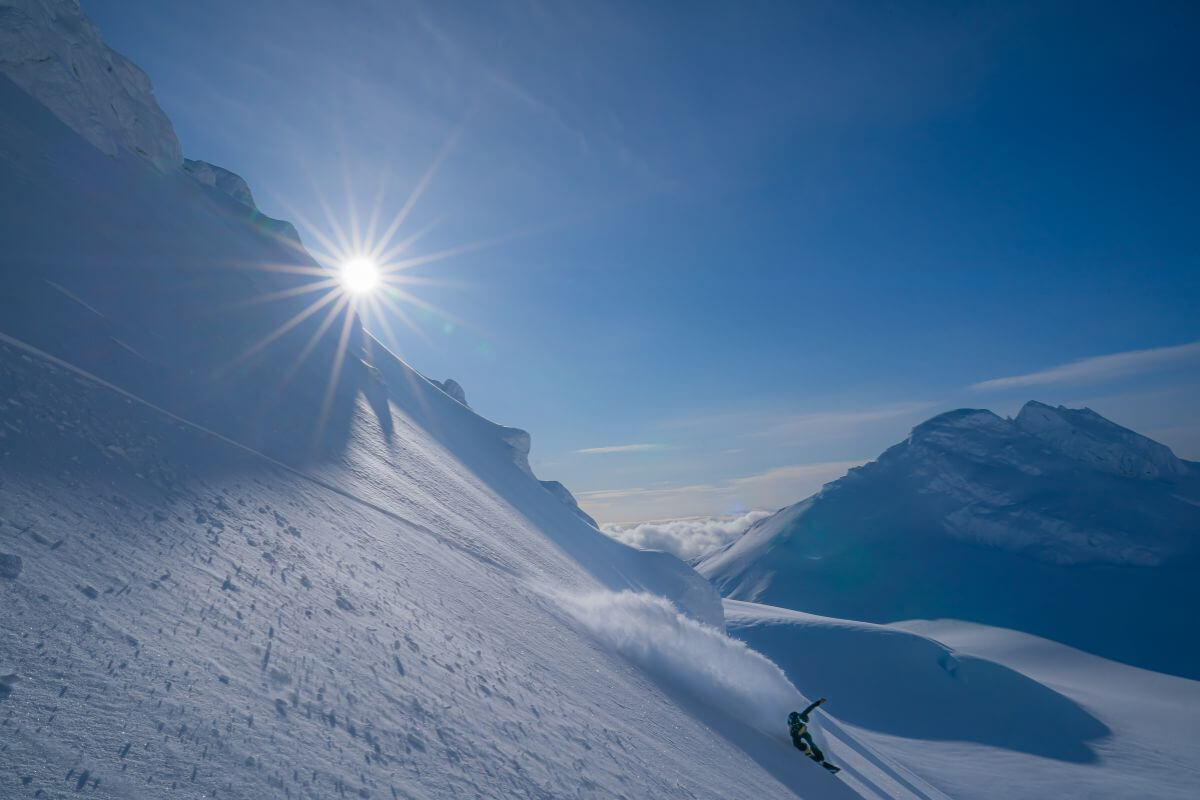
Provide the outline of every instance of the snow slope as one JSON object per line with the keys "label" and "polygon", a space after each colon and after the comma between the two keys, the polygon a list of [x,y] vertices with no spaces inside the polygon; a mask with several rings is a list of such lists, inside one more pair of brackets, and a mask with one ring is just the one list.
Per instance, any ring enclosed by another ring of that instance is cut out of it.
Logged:
{"label": "snow slope", "polygon": [[[1154,673],[1102,659],[1028,634],[951,620],[904,622],[883,626],[824,617],[739,601],[725,601],[730,633],[773,658],[804,693],[829,697],[827,708],[839,718],[835,728],[900,763],[955,799],[996,797],[1191,798],[1200,784],[1200,762],[1194,743],[1200,731],[1200,682]],[[846,758],[846,748],[834,739],[830,749],[836,758]]]}
{"label": "snow slope", "polygon": [[[752,797],[798,790],[803,797],[852,797],[842,784],[788,753],[786,742],[724,720],[738,735],[738,746],[686,711],[692,695],[670,696],[618,653],[604,648],[557,597],[604,591],[589,572],[404,418],[397,418],[394,437],[413,481],[400,489],[384,483],[389,474],[354,477],[361,464],[325,468],[341,485],[289,470],[7,344],[3,345],[2,549],[21,560],[19,573],[0,582],[5,610],[1,655],[10,690],[2,702],[6,733],[0,796],[60,795],[77,787],[99,797],[200,796],[550,797],[573,796]],[[372,409],[362,402],[353,423],[362,438],[382,437]],[[587,528],[532,481],[560,521]]]}
{"label": "snow slope", "polygon": [[[529,471],[529,434],[482,419],[375,342],[352,318],[303,313],[318,295],[298,292],[314,264],[293,240],[262,220],[225,184],[88,136],[89,126],[38,101],[59,91],[49,78],[32,94],[0,75],[0,277],[0,679],[0,797],[526,797],[849,798],[860,792],[797,754],[786,738],[782,717],[805,699],[768,660],[723,635],[721,599],[707,582],[672,555],[635,551],[600,534]],[[52,50],[103,46],[71,3],[4,5],[0,22]],[[152,106],[148,83],[110,86],[75,71],[77,93],[133,91],[132,102]],[[889,769],[874,766],[857,780],[868,787],[886,783]],[[102,133],[133,136],[118,120],[101,120]]]}
{"label": "snow slope", "polygon": [[1176,458],[1168,448],[1110,422],[1094,413],[1029,403],[1015,419],[1003,419],[987,411],[965,409],[940,415],[914,428],[910,438],[811,497],[756,524],[741,538],[697,565],[728,596],[843,618],[883,622],[915,618],[956,618],[1027,631],[1132,664],[1191,677],[1200,676],[1200,641],[1179,634],[1200,602],[1200,469]]}

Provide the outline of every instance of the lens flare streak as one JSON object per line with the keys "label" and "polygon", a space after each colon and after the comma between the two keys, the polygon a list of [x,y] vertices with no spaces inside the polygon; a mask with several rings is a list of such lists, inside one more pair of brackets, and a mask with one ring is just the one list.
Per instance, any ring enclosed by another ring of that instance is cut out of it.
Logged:
{"label": "lens flare streak", "polygon": [[237,356],[217,373],[245,364],[324,309],[320,322],[305,326],[312,331],[284,373],[276,390],[282,393],[340,321],[313,435],[314,454],[320,445],[347,356],[356,320],[369,332],[377,326],[393,345],[398,341],[390,317],[398,320],[427,344],[435,344],[409,312],[413,307],[459,325],[465,325],[443,310],[407,290],[412,287],[445,285],[439,279],[410,273],[455,256],[492,246],[511,237],[474,242],[415,256],[410,255],[412,247],[443,220],[439,216],[413,230],[401,231],[420,198],[426,192],[458,137],[458,131],[443,146],[401,206],[385,225],[381,209],[387,183],[381,182],[369,213],[361,216],[353,188],[347,181],[347,218],[339,221],[325,195],[318,192],[317,200],[326,218],[323,226],[314,225],[293,207],[289,212],[313,238],[316,247],[280,238],[280,242],[296,252],[296,263],[255,263],[247,267],[281,276],[299,276],[295,285],[272,289],[225,306],[225,312],[320,294]]}

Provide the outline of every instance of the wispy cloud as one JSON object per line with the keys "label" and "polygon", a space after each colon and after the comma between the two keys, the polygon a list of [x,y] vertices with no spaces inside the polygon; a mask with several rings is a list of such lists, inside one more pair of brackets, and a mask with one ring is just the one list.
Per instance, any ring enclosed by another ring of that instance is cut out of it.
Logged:
{"label": "wispy cloud", "polygon": [[830,479],[830,476],[839,477],[851,468],[859,466],[867,462],[864,460],[848,460],[792,465],[775,468],[750,476],[732,479],[729,484],[739,487],[759,487],[785,483],[807,483],[818,479],[823,483]]}
{"label": "wispy cloud", "polygon": [[640,443],[636,444],[629,444],[578,449],[575,453],[591,455],[603,454],[626,453],[643,452],[661,449],[661,445],[645,443]]}
{"label": "wispy cloud", "polygon": [[848,460],[784,466],[747,476],[732,478],[721,482],[672,486],[622,488],[580,492],[576,493],[579,498],[598,499],[612,499],[638,496],[642,497],[684,494],[705,494],[735,491],[739,487],[754,487],[781,482],[810,481],[815,478],[837,477],[849,469],[864,464],[866,460]]}
{"label": "wispy cloud", "polygon": [[580,503],[589,513],[605,522],[633,521],[725,513],[732,509],[761,508],[779,508],[803,499],[819,489],[823,484],[842,476],[851,468],[863,464],[865,460],[850,460],[788,465],[753,474],[715,482],[670,486],[644,486],[577,492],[576,496]]}
{"label": "wispy cloud", "polygon": [[928,414],[938,404],[928,401],[907,401],[866,408],[791,412],[766,410],[709,414],[679,418],[666,421],[661,425],[667,429],[705,429],[709,431],[721,431],[738,436],[789,442],[837,439],[881,424],[902,422],[907,418],[916,420]]}
{"label": "wispy cloud", "polygon": [[1127,376],[1192,360],[1200,360],[1200,341],[1176,346],[1131,351],[1082,359],[1031,373],[987,380],[972,384],[968,388],[975,391],[991,391],[1015,388],[1066,383],[1098,382]]}
{"label": "wispy cloud", "polygon": [[779,418],[763,429],[755,432],[754,436],[777,439],[811,438],[846,434],[877,423],[923,414],[936,405],[930,402],[919,401],[901,403],[867,409],[842,411],[827,411],[796,414]]}
{"label": "wispy cloud", "polygon": [[644,487],[634,487],[577,492],[575,494],[580,501],[587,500],[593,501],[623,499],[623,498],[669,496],[691,494],[704,494],[719,491],[720,487],[715,484],[693,484],[658,488]]}

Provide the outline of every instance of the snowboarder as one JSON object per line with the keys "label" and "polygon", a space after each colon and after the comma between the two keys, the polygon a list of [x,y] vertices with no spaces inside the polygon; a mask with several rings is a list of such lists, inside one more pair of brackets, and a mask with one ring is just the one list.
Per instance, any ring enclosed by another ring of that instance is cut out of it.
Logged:
{"label": "snowboarder", "polygon": [[816,745],[807,729],[807,725],[810,713],[825,702],[825,698],[821,698],[811,704],[802,712],[792,711],[788,717],[789,730],[794,746],[810,758],[832,773],[840,772],[840,768],[826,761],[823,753]]}

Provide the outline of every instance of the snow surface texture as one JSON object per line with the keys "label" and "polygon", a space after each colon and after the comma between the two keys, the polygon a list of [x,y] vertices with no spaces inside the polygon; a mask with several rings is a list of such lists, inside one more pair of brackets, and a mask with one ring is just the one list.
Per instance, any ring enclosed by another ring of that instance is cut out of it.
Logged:
{"label": "snow surface texture", "polygon": [[128,152],[145,158],[161,170],[175,169],[181,162],[180,146],[170,121],[156,103],[148,77],[138,67],[105,45],[93,23],[84,15],[77,0],[0,0],[0,72],[34,97],[91,144],[112,157]]}
{"label": "snow surface texture", "polygon": [[705,556],[737,539],[754,523],[771,515],[772,511],[752,510],[740,515],[727,515],[712,517],[695,517],[628,524],[604,524],[600,529],[609,536],[631,546],[648,550],[660,550],[671,553],[687,561]]}
{"label": "snow surface texture", "polygon": [[743,537],[697,564],[726,596],[838,617],[883,622],[914,618],[953,617],[1027,631],[1129,663],[1191,677],[1200,676],[1200,641],[1177,635],[1191,609],[1200,605],[1200,538],[1200,469],[1174,457],[1167,448],[1085,410],[1077,411],[1030,403],[1011,421],[986,411],[964,409],[940,415],[914,428],[909,439],[811,497],[752,526]]}

